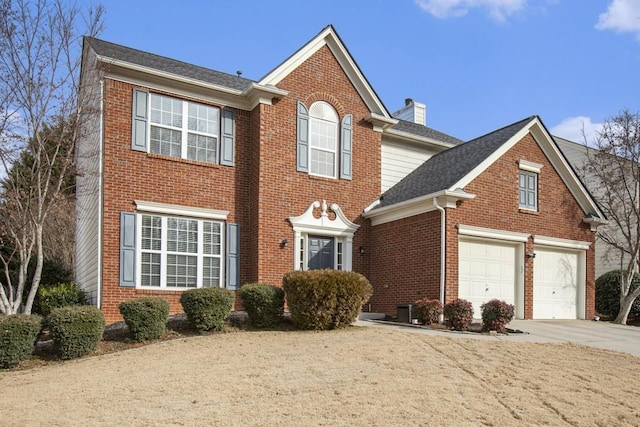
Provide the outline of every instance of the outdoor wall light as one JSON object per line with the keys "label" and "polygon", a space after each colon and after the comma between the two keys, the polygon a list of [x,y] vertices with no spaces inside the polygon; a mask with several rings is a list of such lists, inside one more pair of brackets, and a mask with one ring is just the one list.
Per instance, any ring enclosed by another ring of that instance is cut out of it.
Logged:
{"label": "outdoor wall light", "polygon": [[534,252],[530,252],[525,255],[529,258],[534,258],[536,257],[536,253]]}
{"label": "outdoor wall light", "polygon": [[280,244],[281,248],[284,248],[288,246],[288,240],[285,238],[284,240],[283,238]]}
{"label": "outdoor wall light", "polygon": [[359,246],[359,252],[362,256],[365,252],[365,250],[364,246]]}

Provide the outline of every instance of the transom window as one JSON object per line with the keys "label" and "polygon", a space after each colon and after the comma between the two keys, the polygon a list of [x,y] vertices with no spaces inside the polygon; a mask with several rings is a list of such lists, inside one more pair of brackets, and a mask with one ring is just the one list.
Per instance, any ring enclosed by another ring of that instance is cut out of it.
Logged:
{"label": "transom window", "polygon": [[218,163],[220,124],[220,112],[219,108],[182,100],[159,94],[150,94],[150,128],[149,132],[150,138],[149,151],[153,153],[211,163]]}
{"label": "transom window", "polygon": [[222,270],[222,222],[214,221],[144,214],[139,214],[139,228],[138,232],[140,245],[140,278],[139,282],[142,287],[177,289],[220,286]]}
{"label": "transom window", "polygon": [[525,171],[519,171],[519,208],[536,211],[538,210],[537,199],[537,182],[538,174],[536,173]]}
{"label": "transom window", "polygon": [[334,108],[330,104],[320,101],[313,104],[309,110],[309,159],[310,173],[317,175],[335,178],[336,173],[339,121],[338,116]]}

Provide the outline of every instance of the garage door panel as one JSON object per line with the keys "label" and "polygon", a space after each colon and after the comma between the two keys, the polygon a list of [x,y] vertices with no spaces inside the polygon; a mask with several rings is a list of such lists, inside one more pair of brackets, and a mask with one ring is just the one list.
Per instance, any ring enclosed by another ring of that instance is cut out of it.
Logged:
{"label": "garage door panel", "polygon": [[494,298],[504,300],[508,303],[513,304],[515,299],[516,267],[516,245],[492,241],[459,240],[459,298],[468,299],[474,306],[474,317],[478,318],[482,315],[480,308],[481,304]]}
{"label": "garage door panel", "polygon": [[578,252],[558,249],[542,248],[536,248],[536,257],[534,261],[533,313],[533,317],[539,319],[573,319],[577,318],[578,266]]}

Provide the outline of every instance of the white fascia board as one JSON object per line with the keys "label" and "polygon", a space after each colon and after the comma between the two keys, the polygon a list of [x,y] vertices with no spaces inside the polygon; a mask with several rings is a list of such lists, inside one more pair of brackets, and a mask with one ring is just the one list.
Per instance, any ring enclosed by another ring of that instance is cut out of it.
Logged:
{"label": "white fascia board", "polygon": [[457,227],[459,235],[466,236],[501,240],[505,241],[522,242],[527,242],[530,234],[513,232],[507,231],[459,224]]}
{"label": "white fascia board", "polygon": [[529,127],[528,125],[524,127],[489,156],[459,181],[450,188],[465,188],[469,183],[475,179],[510,149],[519,141],[529,133]]}
{"label": "white fascia board", "polygon": [[434,199],[439,199],[439,206],[446,208],[457,208],[457,201],[471,199],[475,198],[475,195],[461,191],[454,191],[445,190],[416,198],[367,212],[363,212],[363,217],[370,219],[373,226],[402,219],[436,210]]}
{"label": "white fascia board", "polygon": [[558,238],[543,236],[533,235],[533,243],[536,245],[549,246],[554,247],[571,249],[578,250],[587,250],[591,246],[590,242],[581,241]]}
{"label": "white fascia board", "polygon": [[163,72],[147,67],[143,67],[132,64],[103,57],[102,62],[105,66],[105,77],[110,79],[163,91],[170,93],[220,105],[250,111],[259,103],[271,105],[274,99],[279,99],[286,96],[289,92],[270,86],[265,86],[255,83],[243,91],[203,82],[199,80],[187,78],[170,73]]}
{"label": "white fascia board", "polygon": [[137,211],[172,215],[225,221],[229,213],[228,211],[189,207],[185,206],[160,203],[136,200],[134,201]]}
{"label": "white fascia board", "polygon": [[262,78],[259,83],[265,86],[270,85],[275,86],[325,45],[331,50],[341,67],[364,101],[370,112],[389,118],[388,112],[367,81],[360,71],[355,62],[337,36],[332,27],[328,27],[286,60],[279,66]]}
{"label": "white fascia board", "polygon": [[536,117],[536,121],[531,126],[531,132],[534,138],[549,160],[552,165],[586,214],[593,214],[604,220],[605,216],[601,211],[579,179],[563,155],[551,136]]}
{"label": "white fascia board", "polygon": [[398,120],[390,117],[386,115],[377,114],[377,113],[372,112],[365,117],[365,121],[371,123],[373,127],[373,131],[382,132],[386,129],[397,124]]}
{"label": "white fascia board", "polygon": [[409,133],[396,130],[392,128],[384,129],[384,134],[387,135],[396,137],[404,140],[426,144],[434,145],[446,148],[451,148],[457,145],[455,144],[447,143],[433,139]]}

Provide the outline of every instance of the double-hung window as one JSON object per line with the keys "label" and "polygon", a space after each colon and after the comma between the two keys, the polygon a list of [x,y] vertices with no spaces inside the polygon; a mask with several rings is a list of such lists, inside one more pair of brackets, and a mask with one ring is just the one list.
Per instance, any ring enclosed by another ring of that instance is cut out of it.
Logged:
{"label": "double-hung window", "polygon": [[221,108],[136,89],[133,94],[132,116],[132,149],[149,153],[228,166],[234,166],[235,148],[235,111],[227,108]]}
{"label": "double-hung window", "polygon": [[217,163],[218,159],[220,124],[220,112],[218,108],[186,101],[159,94],[150,94],[150,152],[170,156],[211,163]]}
{"label": "double-hung window", "polygon": [[206,220],[147,214],[139,214],[139,228],[138,232],[140,245],[140,287],[177,289],[221,286],[223,227],[221,222]]}
{"label": "double-hung window", "polygon": [[518,180],[519,208],[525,210],[534,211],[538,211],[538,177],[543,166],[544,165],[524,160],[518,160],[519,170]]}

